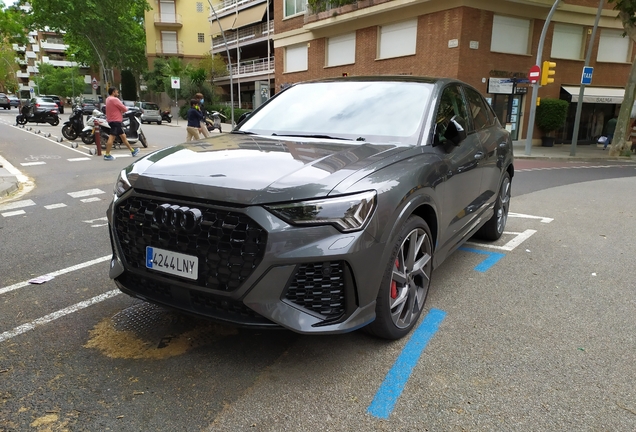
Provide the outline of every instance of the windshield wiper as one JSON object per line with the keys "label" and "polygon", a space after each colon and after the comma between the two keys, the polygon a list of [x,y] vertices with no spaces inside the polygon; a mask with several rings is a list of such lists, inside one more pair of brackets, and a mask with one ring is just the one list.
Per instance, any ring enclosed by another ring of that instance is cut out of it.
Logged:
{"label": "windshield wiper", "polygon": [[352,140],[348,138],[336,137],[327,135],[313,134],[279,134],[273,133],[272,136],[290,137],[307,138],[331,139],[342,140],[350,140],[348,141]]}
{"label": "windshield wiper", "polygon": [[250,131],[234,130],[229,133],[236,134],[241,134],[250,135],[254,135],[255,133]]}

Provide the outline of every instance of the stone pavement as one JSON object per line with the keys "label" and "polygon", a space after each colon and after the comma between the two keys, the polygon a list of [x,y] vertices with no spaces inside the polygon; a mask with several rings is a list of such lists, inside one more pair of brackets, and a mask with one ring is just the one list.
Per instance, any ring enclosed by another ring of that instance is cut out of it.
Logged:
{"label": "stone pavement", "polygon": [[[597,144],[589,145],[577,145],[575,156],[570,156],[571,148],[571,144],[556,144],[552,147],[543,147],[539,145],[532,146],[530,155],[525,155],[525,140],[521,141],[513,141],[514,158],[554,159],[577,160],[612,160],[631,161],[636,163],[636,154],[632,158],[618,157],[609,157],[609,150],[603,150],[602,146]],[[20,183],[18,179],[19,171],[0,156],[0,200],[13,193],[20,188]],[[229,124],[223,124],[223,131],[229,131],[231,129]],[[179,127],[185,127],[186,121],[180,122]]]}

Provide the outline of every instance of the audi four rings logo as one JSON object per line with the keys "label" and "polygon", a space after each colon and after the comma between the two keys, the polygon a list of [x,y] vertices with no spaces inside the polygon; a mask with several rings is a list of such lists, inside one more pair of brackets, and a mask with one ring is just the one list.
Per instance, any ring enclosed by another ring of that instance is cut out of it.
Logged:
{"label": "audi four rings logo", "polygon": [[196,228],[202,219],[202,214],[199,209],[167,204],[163,204],[155,209],[153,216],[154,222],[160,226],[169,229],[190,232]]}

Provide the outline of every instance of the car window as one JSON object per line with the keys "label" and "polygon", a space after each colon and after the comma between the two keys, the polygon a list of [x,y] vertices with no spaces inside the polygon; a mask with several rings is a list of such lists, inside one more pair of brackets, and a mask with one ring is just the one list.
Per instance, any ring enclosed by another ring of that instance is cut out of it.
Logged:
{"label": "car window", "polygon": [[466,95],[468,102],[472,120],[474,128],[478,131],[491,125],[491,123],[488,112],[482,97],[478,92],[473,89],[469,88],[465,88]]}
{"label": "car window", "polygon": [[159,109],[158,105],[157,105],[153,103],[145,103],[143,108],[146,110],[157,110]]}
{"label": "car window", "polygon": [[443,144],[449,141],[452,141],[457,144],[455,135],[460,127],[465,131],[467,128],[468,111],[461,93],[461,88],[457,85],[452,85],[445,88],[442,94],[440,103],[436,117],[435,141]]}
{"label": "car window", "polygon": [[425,111],[428,109],[433,87],[432,83],[396,82],[337,81],[339,82],[306,83],[294,85],[280,93],[250,115],[240,127],[240,131],[266,135],[313,136],[349,139],[362,145],[365,141],[388,142],[401,142],[407,145],[418,144]]}

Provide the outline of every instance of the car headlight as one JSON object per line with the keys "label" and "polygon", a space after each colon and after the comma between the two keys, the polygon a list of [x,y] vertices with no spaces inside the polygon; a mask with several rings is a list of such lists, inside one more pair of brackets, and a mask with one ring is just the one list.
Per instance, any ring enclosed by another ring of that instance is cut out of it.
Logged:
{"label": "car headlight", "polygon": [[114,187],[114,193],[118,199],[122,195],[132,187],[130,182],[129,182],[127,174],[126,169],[123,169],[120,173]]}
{"label": "car headlight", "polygon": [[349,232],[362,229],[372,214],[376,206],[376,191],[368,191],[358,194],[315,200],[265,206],[268,210],[288,223],[294,225],[322,225],[329,224],[333,225],[342,232]]}

